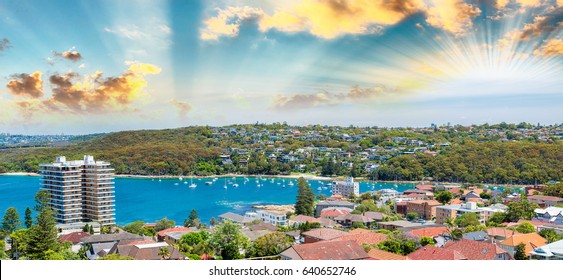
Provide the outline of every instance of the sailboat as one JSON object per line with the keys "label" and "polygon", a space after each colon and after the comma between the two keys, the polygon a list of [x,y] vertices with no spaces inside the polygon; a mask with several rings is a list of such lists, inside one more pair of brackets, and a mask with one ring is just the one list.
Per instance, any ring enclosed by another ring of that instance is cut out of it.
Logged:
{"label": "sailboat", "polygon": [[193,183],[193,177],[191,177],[190,180],[191,180],[191,184],[188,186],[191,188],[196,188],[197,186],[197,185]]}
{"label": "sailboat", "polygon": [[227,184],[226,183],[227,179],[225,177],[225,181],[223,182],[225,182],[224,187],[224,189],[227,189]]}

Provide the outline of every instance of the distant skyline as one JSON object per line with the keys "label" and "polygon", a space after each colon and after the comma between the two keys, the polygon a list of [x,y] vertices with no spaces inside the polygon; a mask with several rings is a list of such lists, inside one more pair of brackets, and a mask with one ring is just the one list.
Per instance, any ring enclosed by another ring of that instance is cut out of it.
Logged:
{"label": "distant skyline", "polygon": [[318,124],[348,126],[417,127],[448,123],[464,125],[501,122],[554,124],[563,122],[563,0],[404,0],[202,1],[73,1],[5,0],[0,8],[0,132],[27,134],[84,134],[125,130],[170,128],[197,125],[221,126],[235,124],[286,122],[292,125]]}

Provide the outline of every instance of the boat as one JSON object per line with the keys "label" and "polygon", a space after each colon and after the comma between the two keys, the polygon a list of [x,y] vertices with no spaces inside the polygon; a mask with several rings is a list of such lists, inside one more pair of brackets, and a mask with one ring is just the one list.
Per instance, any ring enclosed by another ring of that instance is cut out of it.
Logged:
{"label": "boat", "polygon": [[181,176],[179,176],[179,180],[182,181],[183,179],[183,177]]}
{"label": "boat", "polygon": [[394,188],[398,188],[398,184],[395,183],[394,186]]}
{"label": "boat", "polygon": [[188,182],[186,181],[184,181],[184,184],[188,184]]}
{"label": "boat", "polygon": [[318,187],[317,190],[321,191],[322,189],[322,187]]}
{"label": "boat", "polygon": [[188,186],[191,188],[196,188],[197,186],[197,185],[193,183],[193,177],[190,177],[190,182],[192,183]]}
{"label": "boat", "polygon": [[293,181],[291,181],[287,184],[290,186],[294,186],[294,185]]}
{"label": "boat", "polygon": [[207,185],[208,185],[208,186],[213,184],[213,182],[212,181],[208,181],[204,183]]}
{"label": "boat", "polygon": [[283,186],[282,184],[282,188],[286,188],[286,187],[285,183]]}
{"label": "boat", "polygon": [[236,183],[233,184],[234,187],[238,187],[240,185]]}
{"label": "boat", "polygon": [[226,177],[224,183],[225,181],[224,188],[225,189],[227,189],[227,183],[226,185],[227,180]]}
{"label": "boat", "polygon": [[180,184],[178,183],[174,183],[175,186],[178,186]]}

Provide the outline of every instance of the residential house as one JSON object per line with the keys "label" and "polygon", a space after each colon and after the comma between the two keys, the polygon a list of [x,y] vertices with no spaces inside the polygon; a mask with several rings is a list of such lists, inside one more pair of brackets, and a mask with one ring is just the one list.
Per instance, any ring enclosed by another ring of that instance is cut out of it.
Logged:
{"label": "residential house", "polygon": [[58,236],[60,243],[69,242],[72,244],[71,249],[74,252],[78,252],[81,246],[82,242],[81,240],[87,237],[91,236],[91,234],[86,232],[78,231],[80,232],[73,232],[66,234]]}
{"label": "residential house", "polygon": [[415,186],[415,189],[420,190],[432,192],[434,190],[435,186],[431,185],[426,185],[423,184]]}
{"label": "residential house", "polygon": [[480,242],[488,241],[489,239],[489,237],[486,232],[482,231],[477,231],[475,232],[471,232],[463,233],[462,235],[462,239],[477,241],[482,241]]}
{"label": "residential house", "polygon": [[500,247],[506,250],[513,257],[517,246],[522,242],[525,246],[525,254],[528,255],[536,248],[546,245],[547,243],[546,239],[542,237],[536,233],[530,233],[526,234],[521,234],[513,235],[509,237],[503,241],[499,243]]}
{"label": "residential house", "polygon": [[510,260],[511,257],[506,250],[498,246],[498,245],[485,242],[474,241],[474,240],[463,239],[455,242],[450,242],[446,244],[445,248],[454,250],[459,252],[465,256],[469,260]]}
{"label": "residential house", "polygon": [[410,228],[406,228],[404,232],[408,234],[409,235],[415,236],[420,238],[421,237],[425,236],[434,238],[447,233],[448,231],[447,227],[441,226],[437,227]]}
{"label": "residential house", "polygon": [[354,210],[356,206],[357,205],[351,202],[340,200],[326,200],[320,202],[316,204],[315,209],[315,217],[319,217],[323,209],[334,207],[341,208],[346,208],[350,209],[350,211]]}
{"label": "residential house", "polygon": [[302,232],[301,235],[303,236],[305,244],[310,243],[312,243],[320,241],[324,241],[333,239],[347,235],[349,235],[349,233],[344,231],[334,229],[326,228],[316,228],[306,232]]}
{"label": "residential house", "polygon": [[344,227],[350,227],[355,223],[360,223],[369,228],[374,221],[374,220],[368,217],[361,214],[346,214],[335,217],[334,220],[336,222]]}
{"label": "residential house", "polygon": [[436,216],[436,206],[438,206],[442,205],[441,203],[435,200],[416,200],[412,201],[408,201],[406,206],[407,208],[407,213],[411,213],[412,212],[417,213],[418,216],[423,219],[428,220],[429,220]]}
{"label": "residential house", "polygon": [[529,202],[538,204],[542,208],[555,206],[557,204],[563,203],[563,198],[551,196],[539,195],[534,195],[528,197]]}
{"label": "residential house", "polygon": [[507,206],[503,204],[494,204],[487,207],[480,207],[479,209],[483,211],[483,220],[488,221],[486,220],[490,219],[493,214],[499,212],[504,213],[508,210],[508,206]]}
{"label": "residential house", "polygon": [[288,225],[288,221],[286,213],[272,211],[266,210],[260,210],[256,211],[257,216],[256,217],[261,220],[267,223],[269,223],[278,226],[286,226]]}
{"label": "residential house", "polygon": [[392,231],[397,230],[402,230],[406,228],[419,226],[421,224],[417,223],[413,223],[408,221],[402,220],[397,220],[399,221],[381,222],[377,223],[378,227],[378,229],[384,229]]}
{"label": "residential house", "polygon": [[122,240],[142,240],[151,239],[148,237],[143,237],[138,235],[125,232],[126,233],[110,234],[92,235],[81,239],[83,246],[88,246],[89,249],[86,253],[86,257],[92,260],[98,259],[99,257],[103,257],[107,255],[110,250],[115,244]]}
{"label": "residential house", "polygon": [[402,201],[400,202],[396,202],[395,206],[396,208],[396,212],[399,214],[406,215],[407,213],[407,201]]}
{"label": "residential house", "polygon": [[461,252],[450,248],[446,248],[436,247],[431,245],[427,245],[422,247],[411,253],[406,256],[409,260],[467,260],[468,258],[464,256]]}
{"label": "residential house", "polygon": [[326,241],[307,244],[303,244],[293,245],[289,248],[281,253],[280,254],[282,260],[360,260],[369,258],[369,255],[365,252],[363,248],[354,241],[346,240],[348,241]]}
{"label": "residential house", "polygon": [[365,212],[364,215],[365,216],[371,219],[375,222],[379,222],[383,221],[384,217],[385,218],[389,216],[383,213],[378,212],[368,211],[369,212]]}
{"label": "residential house", "polygon": [[234,223],[241,224],[241,225],[250,223],[251,222],[255,219],[230,212],[228,212],[218,216],[218,221],[221,222],[228,220]]}
{"label": "residential house", "polygon": [[347,232],[350,234],[332,239],[330,241],[336,241],[349,240],[354,241],[360,245],[366,244],[369,245],[373,245],[378,244],[384,241],[388,238],[388,235],[374,232],[370,230],[358,228]]}
{"label": "residential house", "polygon": [[325,218],[333,220],[338,216],[347,214],[351,213],[352,209],[348,208],[336,207],[328,207],[330,208],[326,208],[321,211],[320,216],[321,218]]}
{"label": "residential house", "polygon": [[[127,256],[131,257],[136,260],[159,260],[163,259],[178,260],[182,260],[187,259],[179,250],[165,242],[158,242],[160,243],[138,244],[137,243],[118,246],[116,253],[122,256]],[[168,253],[167,255],[163,255],[163,248],[167,249]]]}
{"label": "residential house", "polygon": [[546,222],[548,222],[558,224],[563,224],[563,208],[559,207],[555,207],[551,206],[544,209],[535,209],[534,211],[536,215],[536,219]]}
{"label": "residential house", "polygon": [[175,239],[179,236],[175,235],[169,235],[169,233],[181,233],[180,238],[182,234],[186,234],[190,232],[194,232],[195,231],[191,229],[186,227],[180,226],[177,227],[165,229],[156,233],[157,241],[161,242],[176,243],[180,239]]}
{"label": "residential house", "polygon": [[304,215],[298,215],[289,219],[288,220],[288,225],[291,227],[296,226],[294,227],[298,227],[301,225],[306,223],[307,222],[311,224],[312,223],[320,223],[318,218],[313,217]]}
{"label": "residential house", "polygon": [[488,228],[486,232],[489,237],[490,237],[492,242],[495,243],[499,243],[503,241],[509,237],[519,233],[516,232],[511,230],[504,227],[495,227],[491,228]]}
{"label": "residential house", "polygon": [[543,246],[536,248],[531,252],[530,253],[531,258],[543,260],[563,260],[563,240],[560,240],[555,242],[547,244]]}

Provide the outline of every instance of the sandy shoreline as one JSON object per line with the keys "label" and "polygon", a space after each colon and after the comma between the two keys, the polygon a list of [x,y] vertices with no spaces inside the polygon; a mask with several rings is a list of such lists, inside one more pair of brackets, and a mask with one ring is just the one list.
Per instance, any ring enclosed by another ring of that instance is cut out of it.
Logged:
{"label": "sandy shoreline", "polygon": [[0,176],[41,176],[37,173],[27,172],[10,172],[6,173],[0,173]]}

